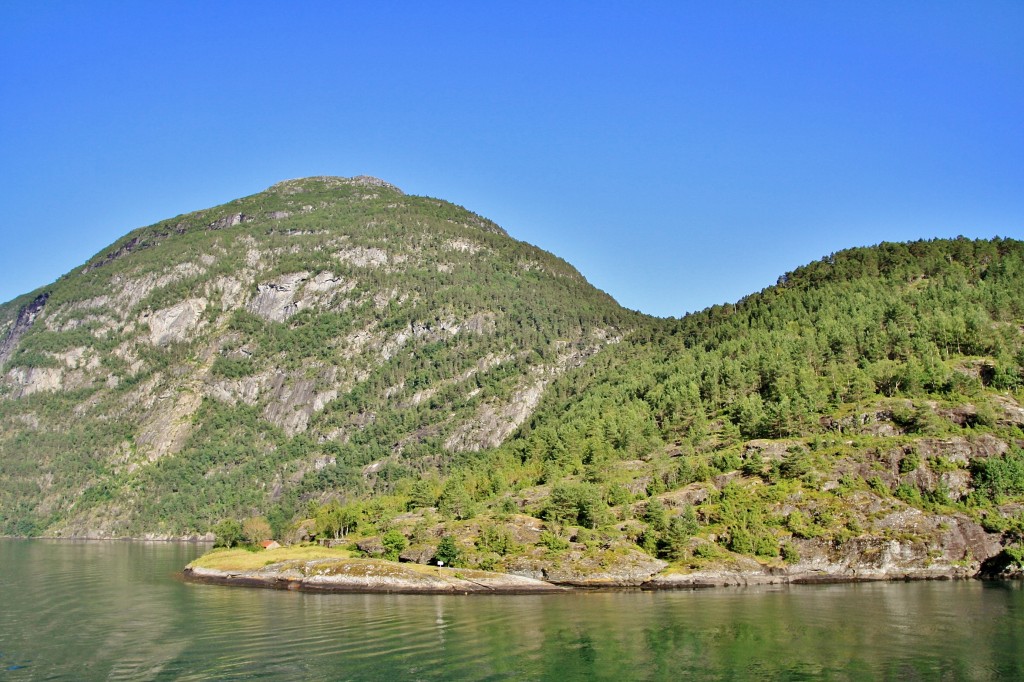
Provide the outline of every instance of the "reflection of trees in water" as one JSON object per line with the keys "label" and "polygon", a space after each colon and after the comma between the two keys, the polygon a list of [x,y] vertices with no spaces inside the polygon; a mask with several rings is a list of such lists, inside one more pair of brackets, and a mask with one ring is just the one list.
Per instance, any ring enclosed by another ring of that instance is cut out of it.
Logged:
{"label": "reflection of trees in water", "polygon": [[707,591],[578,593],[561,595],[479,596],[323,594],[199,585],[174,580],[171,575],[196,554],[194,548],[173,545],[20,542],[0,539],[0,640],[6,665],[25,664],[36,677],[80,678],[181,679],[267,678],[278,679],[543,679],[562,680],[810,678],[975,678],[1024,679],[1024,584],[952,582],[716,589]]}

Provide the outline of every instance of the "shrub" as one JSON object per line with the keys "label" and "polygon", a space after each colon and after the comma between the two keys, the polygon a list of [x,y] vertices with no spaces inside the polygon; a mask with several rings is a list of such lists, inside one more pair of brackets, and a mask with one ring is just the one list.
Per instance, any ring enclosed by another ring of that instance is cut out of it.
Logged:
{"label": "shrub", "polygon": [[798,450],[789,453],[785,456],[779,466],[780,475],[784,478],[789,479],[795,479],[800,478],[810,472],[811,466],[808,455],[802,450]]}
{"label": "shrub", "polygon": [[254,370],[254,364],[249,358],[232,358],[224,356],[218,356],[211,367],[211,374],[216,377],[230,379],[239,379],[251,375]]}
{"label": "shrub", "polygon": [[739,469],[742,465],[742,460],[739,454],[735,453],[721,453],[713,456],[710,463],[713,468],[722,473],[727,473]]}
{"label": "shrub", "polygon": [[519,508],[516,502],[512,497],[506,496],[500,502],[497,509],[498,513],[503,516],[509,516],[518,512]]}
{"label": "shrub", "polygon": [[678,560],[683,557],[687,548],[690,538],[696,534],[699,528],[695,512],[692,506],[687,505],[682,514],[673,518],[668,526],[663,543],[664,555],[671,560]]}
{"label": "shrub", "polygon": [[688,536],[692,536],[696,535],[699,529],[699,523],[697,517],[696,511],[692,505],[686,505],[680,515],[673,520],[673,523],[679,525],[680,530]]}
{"label": "shrub", "polygon": [[879,495],[889,495],[891,491],[882,479],[877,475],[872,477],[867,481],[870,489]]}
{"label": "shrub", "polygon": [[652,556],[657,556],[659,548],[658,534],[649,528],[638,537],[637,542],[638,546],[644,551]]}
{"label": "shrub", "polygon": [[1019,569],[1024,569],[1024,546],[1017,545],[1019,546],[1007,546],[1004,551],[1009,559],[1010,559],[1013,565]]}
{"label": "shrub", "polygon": [[444,535],[439,543],[435,552],[435,559],[439,564],[443,563],[444,565],[453,566],[457,565],[460,558],[460,552],[454,537],[450,535]]}
{"label": "shrub", "polygon": [[440,497],[439,504],[439,510],[441,514],[451,519],[464,520],[472,518],[477,512],[472,498],[460,479],[453,478],[448,481]]}
{"label": "shrub", "polygon": [[650,500],[646,505],[643,518],[656,532],[661,533],[666,530],[668,523],[667,514],[664,505],[660,500],[655,498]]}
{"label": "shrub", "polygon": [[382,537],[381,541],[385,549],[384,558],[393,561],[398,560],[400,553],[408,546],[408,542],[404,535],[395,528],[386,532]]}
{"label": "shrub", "polygon": [[272,530],[267,519],[261,516],[248,518],[242,525],[242,533],[244,537],[250,544],[257,545],[263,541],[272,538]]}
{"label": "shrub", "polygon": [[911,452],[902,458],[899,463],[899,473],[904,474],[915,471],[920,465],[920,456],[915,452]]}
{"label": "shrub", "polygon": [[759,556],[768,557],[774,557],[779,555],[779,547],[777,541],[773,535],[765,529],[760,529],[754,536],[754,553]]}
{"label": "shrub", "polygon": [[556,534],[546,530],[541,533],[539,540],[539,543],[551,551],[556,552],[566,550],[569,546],[569,542],[563,539]]}
{"label": "shrub", "polygon": [[1002,457],[995,457],[972,462],[971,469],[974,484],[978,491],[990,499],[997,502],[1006,497],[1024,494],[1024,450],[1014,449]]}
{"label": "shrub", "polygon": [[746,527],[739,526],[730,529],[730,532],[727,544],[728,549],[734,552],[742,554],[753,554],[755,547],[755,540],[753,536]]}
{"label": "shrub", "polygon": [[411,511],[420,508],[427,508],[435,506],[438,498],[430,481],[422,479],[415,482],[410,491],[410,498],[407,505],[407,509]]}
{"label": "shrub", "polygon": [[589,550],[600,543],[600,537],[598,533],[585,527],[579,529],[573,539],[578,543],[584,544]]}
{"label": "shrub", "polygon": [[479,536],[476,541],[477,548],[483,551],[491,552],[503,556],[517,552],[520,548],[511,532],[507,529],[493,525],[489,525],[482,528]]}
{"label": "shrub", "polygon": [[544,510],[544,516],[549,520],[559,523],[565,523],[592,528],[596,528],[604,523],[608,515],[607,506],[602,499],[600,489],[593,484],[583,483],[577,484],[563,483],[555,486],[552,491]]}
{"label": "shrub", "polygon": [[794,537],[806,539],[816,537],[821,534],[821,531],[805,513],[798,509],[791,512],[786,518],[786,528],[791,532]]}
{"label": "shrub", "polygon": [[915,487],[905,483],[901,483],[894,492],[894,496],[904,502],[913,506],[920,506],[922,502],[920,491]]}
{"label": "shrub", "polygon": [[478,569],[486,571],[494,571],[497,567],[499,559],[497,555],[493,553],[487,553],[480,557],[477,562]]}
{"label": "shrub", "polygon": [[693,553],[694,557],[702,559],[712,559],[720,555],[718,548],[714,543],[708,542],[703,542],[695,546]]}
{"label": "shrub", "polygon": [[766,472],[766,465],[763,459],[759,455],[754,455],[745,460],[742,465],[741,470],[744,475],[752,477],[762,477]]}
{"label": "shrub", "polygon": [[242,544],[245,538],[241,524],[236,519],[224,519],[212,529],[216,537],[214,547],[221,547],[230,548]]}
{"label": "shrub", "polygon": [[607,488],[607,494],[608,504],[611,506],[618,506],[630,503],[633,498],[632,494],[623,486],[619,484],[613,484]]}

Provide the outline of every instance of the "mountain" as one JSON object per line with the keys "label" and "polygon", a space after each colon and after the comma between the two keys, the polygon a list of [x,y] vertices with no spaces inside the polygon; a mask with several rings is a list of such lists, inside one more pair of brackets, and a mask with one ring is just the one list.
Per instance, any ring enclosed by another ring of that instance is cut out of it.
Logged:
{"label": "mountain", "polygon": [[1020,570],[1024,552],[1024,243],[1012,240],[937,240],[849,249],[784,274],[775,285],[742,300],[675,319],[656,319],[623,309],[561,259],[511,238],[496,224],[442,200],[408,196],[381,180],[363,177],[290,180],[250,197],[136,230],[56,282],[0,307],[0,532],[19,535],[94,536],[272,535],[356,543],[366,554],[454,562],[564,582],[674,585],[846,577],[959,576]]}
{"label": "mountain", "polygon": [[589,285],[575,269],[549,253],[513,239],[493,223],[448,202],[408,195],[379,179],[307,178],[281,183],[259,194],[134,231],[50,286],[0,308],[0,362],[4,363],[0,411],[0,528],[9,533],[83,534],[89,531],[115,535],[203,532],[224,516],[251,513],[284,501],[291,514],[304,499],[341,485],[362,489],[443,465],[441,453],[479,450],[499,444],[529,416],[548,384],[560,374],[620,339],[638,318]]}

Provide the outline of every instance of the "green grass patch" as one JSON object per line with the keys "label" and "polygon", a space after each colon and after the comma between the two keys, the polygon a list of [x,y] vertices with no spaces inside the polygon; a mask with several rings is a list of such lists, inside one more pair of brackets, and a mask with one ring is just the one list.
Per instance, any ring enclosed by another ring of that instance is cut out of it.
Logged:
{"label": "green grass patch", "polygon": [[349,559],[352,553],[344,549],[305,545],[303,546],[291,546],[253,552],[243,548],[216,549],[198,558],[188,565],[192,568],[205,568],[226,571],[243,571],[259,569],[269,564],[291,561],[309,561],[319,559]]}

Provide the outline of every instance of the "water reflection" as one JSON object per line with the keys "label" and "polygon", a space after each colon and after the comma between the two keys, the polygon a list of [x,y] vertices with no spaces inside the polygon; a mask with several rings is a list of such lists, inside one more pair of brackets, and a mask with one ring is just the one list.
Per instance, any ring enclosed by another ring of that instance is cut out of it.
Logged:
{"label": "water reflection", "polygon": [[956,583],[873,584],[664,593],[641,592],[492,597],[472,596],[329,595],[197,585],[170,578],[200,547],[134,543],[67,543],[0,540],[0,675],[16,679],[281,679],[564,680],[587,679],[1020,679],[1024,678],[1024,593],[1020,584]]}

